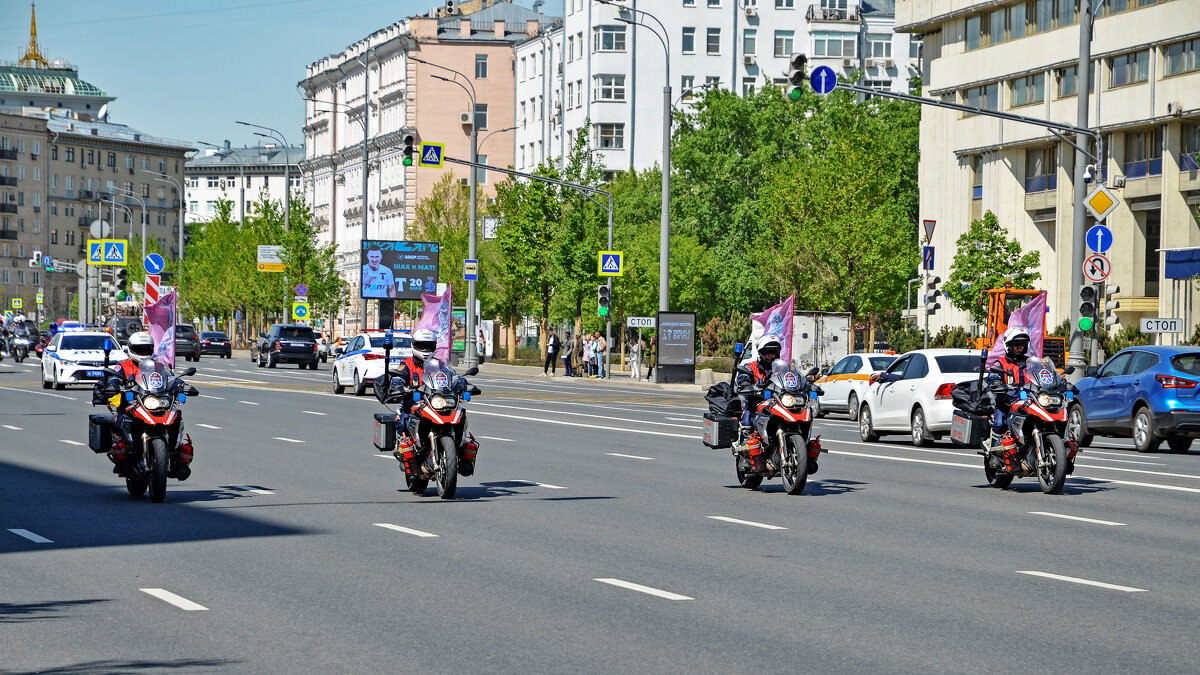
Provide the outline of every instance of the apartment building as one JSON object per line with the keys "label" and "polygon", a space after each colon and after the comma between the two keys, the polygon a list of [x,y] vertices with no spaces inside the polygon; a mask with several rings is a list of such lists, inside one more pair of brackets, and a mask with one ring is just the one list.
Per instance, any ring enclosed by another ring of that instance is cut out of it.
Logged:
{"label": "apartment building", "polygon": [[[1114,234],[1110,282],[1120,286],[1121,322],[1136,325],[1143,316],[1183,317],[1194,296],[1192,281],[1166,278],[1164,271],[1165,250],[1200,246],[1200,234],[1195,215],[1200,195],[1200,0],[1107,0],[1094,21],[1091,68],[1086,80],[1077,71],[1079,30],[1076,3],[1071,0],[990,1],[940,0],[897,0],[897,30],[923,37],[924,94],[961,103],[1074,125],[1080,88],[1088,86],[1090,126],[1102,133],[1105,151],[1098,168],[1099,177],[1122,201],[1106,223]],[[1083,233],[1073,231],[1074,148],[1039,126],[927,107],[922,111],[920,181],[922,218],[935,220],[936,275],[947,278],[956,248],[955,243],[971,222],[990,209],[1025,249],[1041,252],[1043,287],[1049,291],[1049,325],[1067,320],[1076,298],[1070,284],[1073,247],[1083,245]],[[945,307],[930,322],[934,331],[943,324],[968,325],[968,314]],[[1189,338],[1197,316],[1193,315],[1181,338]]]}
{"label": "apartment building", "polygon": [[254,215],[255,204],[261,202],[263,198],[283,204],[288,191],[285,185],[289,186],[294,197],[300,195],[302,178],[300,164],[304,160],[305,150],[303,146],[292,146],[286,149],[279,145],[265,144],[255,146],[235,147],[227,140],[221,148],[207,148],[187,161],[184,167],[185,180],[186,222],[190,223],[207,221],[216,214],[218,202],[223,200],[233,202],[232,217],[238,219]]}

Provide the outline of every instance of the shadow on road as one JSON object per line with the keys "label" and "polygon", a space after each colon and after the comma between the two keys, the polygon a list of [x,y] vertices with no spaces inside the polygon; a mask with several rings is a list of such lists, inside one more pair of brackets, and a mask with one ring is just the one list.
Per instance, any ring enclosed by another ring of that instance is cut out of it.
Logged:
{"label": "shadow on road", "polygon": [[[1068,478],[1060,495],[1075,495],[1092,494],[1112,490],[1106,481],[1099,481],[1081,478]],[[1041,488],[1035,476],[1022,480],[1016,480],[1004,490],[1019,493],[1041,493]],[[996,490],[991,486],[985,483],[972,486],[979,489]]]}
{"label": "shadow on road", "polygon": [[49,674],[53,675],[58,674],[84,675],[93,673],[120,674],[195,669],[210,671],[244,662],[226,659],[188,659],[173,661],[141,660],[137,661],[125,661],[111,659],[87,662],[71,665],[33,671],[5,671],[16,675]]}
{"label": "shadow on road", "polygon": [[[454,499],[445,501],[452,502],[479,502],[506,497],[517,499],[531,499],[539,501],[582,501],[615,499],[615,497],[603,495],[593,496],[538,496],[534,493],[547,490],[534,484],[517,481],[494,481],[474,486],[459,486],[456,491]],[[431,485],[421,497],[438,502],[444,501],[436,498],[436,492]],[[398,492],[407,493],[406,489]]]}
{"label": "shadow on road", "polygon": [[[855,486],[863,486],[868,484],[863,482],[842,480],[819,480],[811,479],[800,496],[827,496],[842,495],[863,489]],[[786,489],[781,482],[773,482],[769,484],[765,483],[757,490],[766,493],[786,493]],[[739,484],[731,487],[744,490]]]}
{"label": "shadow on road", "polygon": [[84,606],[97,603],[109,602],[105,599],[84,599],[82,600],[48,601],[27,603],[10,603],[0,602],[0,624],[30,621],[41,621],[68,618],[65,612],[71,608]]}

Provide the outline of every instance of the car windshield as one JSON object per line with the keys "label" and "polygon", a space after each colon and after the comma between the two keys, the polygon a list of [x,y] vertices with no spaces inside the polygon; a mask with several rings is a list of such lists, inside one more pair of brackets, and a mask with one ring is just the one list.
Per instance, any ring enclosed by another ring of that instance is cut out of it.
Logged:
{"label": "car windshield", "polygon": [[869,361],[871,365],[871,369],[876,371],[883,370],[889,367],[896,357],[869,357]]}
{"label": "car windshield", "polygon": [[432,391],[448,390],[451,386],[455,378],[455,371],[442,361],[438,359],[431,359],[426,362],[423,375],[422,384],[428,389]]}
{"label": "car windshield", "polygon": [[152,358],[146,358],[139,361],[136,383],[145,390],[151,392],[163,391],[167,386],[171,377],[171,372],[165,363],[159,362]]}
{"label": "car windshield", "polygon": [[972,354],[966,354],[964,355],[954,355],[936,356],[934,357],[939,369],[943,373],[980,373],[981,363],[979,356]]}
{"label": "car windshield", "polygon": [[177,336],[183,336],[188,337],[196,335],[194,328],[187,326],[177,326],[175,332]]}
{"label": "car windshield", "polygon": [[[411,337],[406,335],[393,335],[393,348],[398,349],[402,348],[405,349],[411,348]],[[378,348],[383,349],[385,341],[385,335],[369,335],[371,348]]]}
{"label": "car windshield", "polygon": [[302,327],[281,327],[279,333],[279,337],[285,339],[314,339],[312,328]]}
{"label": "car windshield", "polygon": [[[68,335],[63,337],[60,345],[60,349],[65,350],[103,350],[105,341],[113,341],[111,337],[99,335]],[[114,343],[113,348],[117,346]]]}
{"label": "car windshield", "polygon": [[1200,375],[1200,353],[1187,353],[1185,354],[1179,354],[1171,357],[1171,362],[1174,368],[1183,372],[1193,375]]}
{"label": "car windshield", "polygon": [[203,332],[200,336],[206,339],[220,339],[227,340],[228,336],[222,332]]}

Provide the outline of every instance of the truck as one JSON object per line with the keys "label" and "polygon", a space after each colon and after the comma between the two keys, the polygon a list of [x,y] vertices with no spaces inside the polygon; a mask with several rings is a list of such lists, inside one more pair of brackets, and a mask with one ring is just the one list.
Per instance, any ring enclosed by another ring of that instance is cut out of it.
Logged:
{"label": "truck", "polygon": [[[1004,288],[983,290],[981,294],[981,301],[986,302],[988,309],[986,330],[982,336],[968,339],[969,345],[976,349],[990,349],[998,338],[1007,330],[1009,318],[1014,311],[1035,298],[1044,291],[1033,289],[1017,289],[1006,283]],[[1043,339],[1043,357],[1050,359],[1057,369],[1064,369],[1067,357],[1067,338],[1045,335]]]}
{"label": "truck", "polygon": [[851,313],[838,312],[796,311],[793,316],[792,347],[791,354],[796,363],[802,366],[814,365],[820,367],[831,366],[851,352]]}

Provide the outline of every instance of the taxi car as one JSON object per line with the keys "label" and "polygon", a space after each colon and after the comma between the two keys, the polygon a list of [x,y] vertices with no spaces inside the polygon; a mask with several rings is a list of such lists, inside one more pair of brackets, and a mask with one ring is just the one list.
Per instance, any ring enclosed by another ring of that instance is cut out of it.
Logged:
{"label": "taxi car", "polygon": [[852,421],[857,420],[859,404],[863,399],[870,375],[874,372],[882,371],[888,368],[897,357],[893,354],[875,353],[854,353],[844,357],[835,364],[831,370],[815,382],[821,386],[824,393],[818,400],[818,415],[823,415],[828,412],[845,412]]}
{"label": "taxi car", "polygon": [[[355,396],[362,396],[374,379],[383,375],[385,355],[384,351],[385,331],[379,330],[360,333],[349,339],[344,350],[335,360],[332,367],[333,389],[335,394],[342,394],[348,386],[352,386]],[[411,334],[407,331],[394,331],[391,355],[391,364],[397,368],[401,361],[412,355]]]}
{"label": "taxi car", "polygon": [[106,341],[112,342],[112,348],[109,355],[110,365],[129,359],[112,335],[98,330],[74,330],[70,327],[65,327],[53,337],[45,348],[42,360],[42,388],[61,390],[69,384],[93,383],[103,378],[104,346]]}

